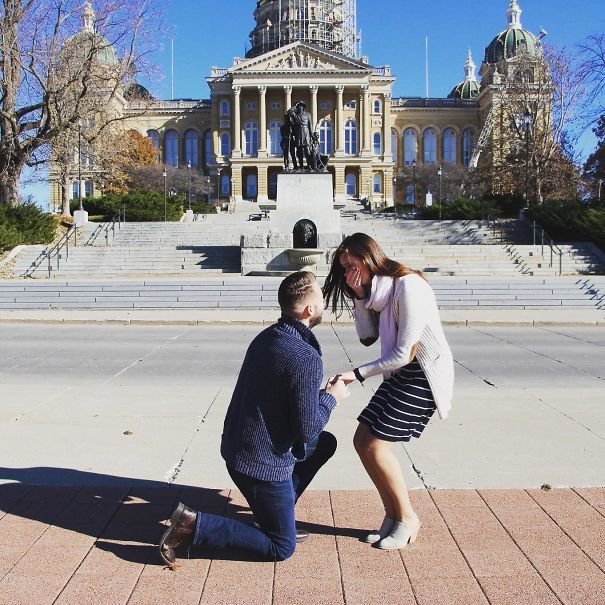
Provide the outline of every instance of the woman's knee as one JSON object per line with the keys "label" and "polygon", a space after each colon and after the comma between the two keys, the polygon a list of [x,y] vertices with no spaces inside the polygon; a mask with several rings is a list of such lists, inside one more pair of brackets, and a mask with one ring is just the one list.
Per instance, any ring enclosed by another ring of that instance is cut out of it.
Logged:
{"label": "woman's knee", "polygon": [[372,434],[367,426],[360,424],[354,436],[353,441],[354,446],[358,454],[362,457],[375,457],[378,453],[383,443],[382,441],[378,439]]}

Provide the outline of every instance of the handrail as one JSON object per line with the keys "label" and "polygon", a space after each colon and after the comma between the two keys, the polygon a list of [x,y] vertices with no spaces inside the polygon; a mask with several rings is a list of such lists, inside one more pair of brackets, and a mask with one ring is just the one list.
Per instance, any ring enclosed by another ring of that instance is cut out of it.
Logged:
{"label": "handrail", "polygon": [[111,220],[111,222],[108,221],[106,225],[101,229],[101,233],[105,233],[105,245],[109,247],[109,232],[111,229],[112,235],[112,239],[116,238],[115,237],[116,221],[118,225],[118,229],[121,229],[122,219],[125,224],[126,220],[126,205],[122,205],[122,206],[118,208],[118,213],[117,217],[114,215]]}
{"label": "handrail", "polygon": [[541,256],[544,256],[544,243],[550,248],[550,263],[549,265],[552,269],[553,263],[553,255],[556,254],[559,256],[559,275],[562,275],[562,261],[563,251],[545,231],[534,219],[532,222],[533,240],[533,245],[536,246],[536,231],[539,230],[540,236]]}
{"label": "handrail", "polygon": [[21,277],[32,277],[33,273],[41,266],[45,259],[48,261],[48,277],[50,278],[52,271],[52,264],[51,259],[56,256],[57,262],[57,269],[59,269],[61,256],[60,252],[65,246],[67,259],[69,256],[69,243],[70,239],[74,238],[74,245],[77,245],[78,227],[74,224],[61,237],[57,242],[46,247],[31,264],[26,271],[21,274]]}

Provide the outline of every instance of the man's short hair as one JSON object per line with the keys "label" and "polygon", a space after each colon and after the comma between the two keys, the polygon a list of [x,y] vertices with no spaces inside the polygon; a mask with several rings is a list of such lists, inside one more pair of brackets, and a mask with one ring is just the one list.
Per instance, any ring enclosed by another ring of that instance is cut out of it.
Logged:
{"label": "man's short hair", "polygon": [[281,283],[278,290],[278,301],[282,312],[288,315],[292,315],[311,290],[315,281],[315,276],[312,272],[306,271],[300,271],[287,276]]}

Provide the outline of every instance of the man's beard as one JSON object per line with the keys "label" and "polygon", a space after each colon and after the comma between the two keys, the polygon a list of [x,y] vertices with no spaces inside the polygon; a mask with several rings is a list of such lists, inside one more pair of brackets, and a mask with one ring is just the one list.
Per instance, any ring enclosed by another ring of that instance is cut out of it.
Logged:
{"label": "man's beard", "polygon": [[322,321],[322,312],[320,312],[319,315],[313,317],[309,319],[309,328],[311,329],[316,326],[320,324]]}

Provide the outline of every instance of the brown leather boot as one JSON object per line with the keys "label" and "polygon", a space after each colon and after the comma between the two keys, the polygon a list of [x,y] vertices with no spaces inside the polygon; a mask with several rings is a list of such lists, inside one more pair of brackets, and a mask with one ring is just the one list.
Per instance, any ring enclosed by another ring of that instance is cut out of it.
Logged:
{"label": "brown leather boot", "polygon": [[170,525],[163,535],[159,544],[159,552],[162,560],[167,566],[174,567],[176,558],[174,550],[180,546],[188,546],[192,544],[196,525],[197,512],[180,502],[172,515],[170,521]]}

